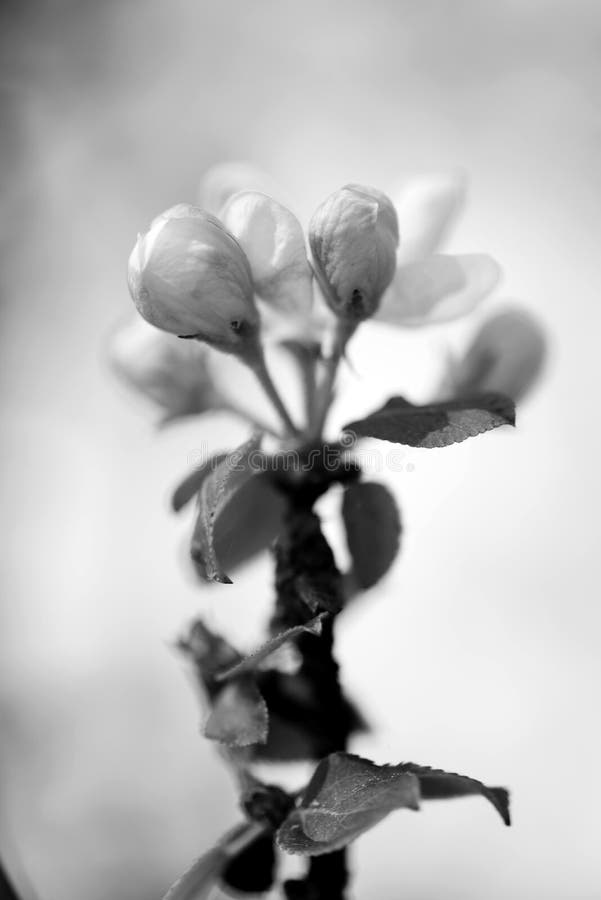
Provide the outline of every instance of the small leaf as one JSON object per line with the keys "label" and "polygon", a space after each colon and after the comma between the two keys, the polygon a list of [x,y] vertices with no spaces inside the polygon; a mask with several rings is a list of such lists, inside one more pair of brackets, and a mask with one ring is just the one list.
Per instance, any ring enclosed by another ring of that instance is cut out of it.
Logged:
{"label": "small leaf", "polygon": [[199,499],[197,517],[192,538],[191,551],[192,557],[202,568],[208,581],[231,583],[230,579],[223,569],[218,558],[215,545],[216,525],[225,508],[235,499],[236,495],[247,482],[257,474],[256,464],[261,442],[261,435],[252,438],[223,460],[202,483]]}
{"label": "small leaf", "polygon": [[384,485],[373,482],[356,482],[346,488],[343,499],[342,512],[348,546],[353,562],[353,573],[361,589],[366,590],[376,584],[390,568],[398,552],[400,544],[401,524],[399,512],[395,499]]}
{"label": "small leaf", "polygon": [[201,619],[197,619],[190,627],[187,635],[179,639],[176,647],[193,662],[202,686],[207,692],[210,697],[214,697],[220,689],[216,684],[216,673],[225,668],[230,668],[242,659],[241,655],[223,638],[209,629]]}
{"label": "small leaf", "polygon": [[256,684],[251,677],[238,679],[225,685],[213,699],[212,709],[203,730],[206,737],[233,747],[243,747],[258,743],[266,743],[268,731],[268,713],[266,704]]}
{"label": "small leaf", "polygon": [[417,810],[419,806],[419,783],[417,777],[400,766],[379,766],[365,759],[347,753],[333,753],[319,763],[297,807],[287,818],[277,833],[278,845],[287,852],[314,855],[328,853],[345,846],[386,817],[393,810],[403,808]]}
{"label": "small leaf", "polygon": [[[224,507],[215,524],[214,533],[214,541],[215,555],[226,572],[233,572],[257,555],[270,547],[281,531],[285,504],[283,496],[273,485],[268,474],[259,472],[242,485],[231,502]],[[198,563],[199,574],[204,575],[204,566]]]}
{"label": "small leaf", "polygon": [[263,832],[255,823],[245,823],[233,829],[225,835],[217,845],[197,860],[172,886],[162,900],[208,900],[219,880],[222,872],[230,860],[234,859],[240,853]]}
{"label": "small leaf", "polygon": [[307,632],[319,636],[322,629],[322,621],[327,613],[322,613],[304,624],[290,628],[271,638],[253,652],[231,667],[220,673],[215,677],[218,682],[227,681],[244,673],[251,672],[259,668],[264,661],[284,644],[292,640],[301,634]]}
{"label": "small leaf", "polygon": [[203,482],[213,469],[217,467],[227,456],[226,452],[214,455],[207,461],[189,473],[180,483],[174,491],[171,500],[171,506],[174,512],[178,512],[200,491]]}
{"label": "small leaf", "polygon": [[363,419],[351,422],[343,429],[360,437],[370,437],[415,447],[432,448],[448,446],[506,424],[515,425],[515,407],[513,401],[504,395],[491,392],[422,406],[414,405],[402,397],[393,397],[381,408]]}
{"label": "small leaf", "polygon": [[287,852],[308,855],[319,855],[341,848],[386,817],[392,811],[402,808],[418,809],[420,800],[443,799],[479,794],[487,798],[498,812],[506,825],[510,824],[508,792],[503,788],[489,788],[481,782],[468,777],[407,763],[394,766],[380,766],[368,760],[345,753],[334,753],[322,760],[318,765],[296,808],[283,823],[277,834],[278,845]]}
{"label": "small leaf", "polygon": [[404,766],[405,770],[416,774],[419,778],[421,798],[425,800],[447,799],[480,794],[488,800],[497,811],[507,827],[511,824],[509,808],[509,792],[503,787],[488,787],[481,782],[470,777],[421,766],[408,762]]}

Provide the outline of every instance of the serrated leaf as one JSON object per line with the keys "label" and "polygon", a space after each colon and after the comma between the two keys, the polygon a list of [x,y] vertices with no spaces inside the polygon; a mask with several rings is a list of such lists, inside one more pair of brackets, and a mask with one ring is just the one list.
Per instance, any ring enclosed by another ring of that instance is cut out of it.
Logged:
{"label": "serrated leaf", "polygon": [[369,437],[415,447],[428,448],[442,447],[457,443],[500,426],[515,424],[515,406],[511,399],[501,394],[487,393],[419,406],[411,403],[402,397],[393,397],[381,408],[363,419],[352,422],[344,427],[344,431],[363,437]]}
{"label": "serrated leaf", "polygon": [[203,730],[206,737],[220,742],[232,747],[243,747],[258,743],[265,743],[268,732],[268,712],[266,704],[256,684],[251,677],[246,676],[226,684],[213,699],[212,708]]}
{"label": "serrated leaf", "polygon": [[346,488],[343,498],[342,513],[348,547],[353,563],[353,574],[360,588],[366,590],[376,584],[386,573],[392,565],[400,547],[401,522],[398,508],[394,498],[384,485],[374,482],[356,482]]}
{"label": "serrated leaf", "polygon": [[237,494],[248,481],[257,475],[256,456],[260,452],[261,435],[253,437],[220,463],[203,482],[199,496],[197,517],[192,538],[191,553],[193,558],[202,568],[207,580],[223,583],[231,583],[218,558],[215,543],[215,535],[217,522],[229,504],[233,502]]}
{"label": "serrated leaf", "polygon": [[425,800],[444,799],[449,799],[472,795],[480,795],[487,799],[497,811],[507,827],[511,824],[509,808],[509,792],[503,787],[489,787],[477,780],[470,777],[421,766],[408,762],[404,766],[405,770],[416,774],[419,778],[421,798]]}
{"label": "serrated leaf", "polygon": [[244,673],[255,671],[272,654],[279,649],[282,645],[307,632],[317,636],[321,634],[323,619],[328,613],[322,613],[304,624],[290,628],[278,634],[271,638],[253,652],[234,665],[219,673],[216,677],[217,682],[227,681]]}
{"label": "serrated leaf", "polygon": [[[224,571],[231,573],[258,554],[269,548],[281,531],[285,504],[284,498],[273,485],[268,475],[263,472],[254,475],[237,491],[231,502],[227,503],[216,521],[214,531],[214,543],[215,555]],[[201,575],[206,578],[205,568],[201,562],[197,567]]]}
{"label": "serrated leaf", "polygon": [[199,619],[193,623],[187,636],[179,639],[178,648],[189,657],[194,664],[200,685],[209,700],[210,712],[203,728],[204,736],[232,747],[245,747],[259,742],[264,743],[268,732],[268,711],[258,686],[252,674],[241,674],[233,681],[225,685],[218,682],[216,677],[219,672],[237,665],[244,658],[227,641],[213,632]]}
{"label": "serrated leaf", "polygon": [[245,823],[231,830],[218,844],[193,863],[191,867],[176,881],[164,896],[162,900],[208,900],[220,878],[222,872],[230,860],[241,852],[261,834],[262,829],[253,823]]}
{"label": "serrated leaf", "polygon": [[394,766],[381,766],[362,758],[344,753],[334,753],[322,760],[317,767],[297,806],[283,823],[277,834],[278,845],[287,852],[308,855],[320,855],[343,847],[398,808],[418,809],[420,800],[443,799],[479,794],[490,801],[506,825],[510,824],[508,792],[503,788],[489,788],[481,782],[468,777],[407,763]]}
{"label": "serrated leaf", "polygon": [[201,619],[197,619],[190,627],[186,636],[181,637],[177,644],[178,649],[188,657],[193,663],[204,687],[211,697],[220,689],[216,685],[215,676],[219,671],[236,665],[242,658],[241,654],[222,637],[209,629]]}
{"label": "serrated leaf", "polygon": [[184,478],[173,492],[171,500],[171,506],[174,512],[179,512],[199,492],[205,479],[211,472],[215,468],[227,457],[227,453],[220,453],[214,455],[202,465],[193,470]]}
{"label": "serrated leaf", "polygon": [[278,831],[277,840],[280,847],[290,853],[312,855],[328,853],[345,846],[379,822],[395,809],[406,808],[417,810],[419,806],[419,785],[417,776],[397,766],[379,766],[365,759],[347,753],[333,753],[319,763],[297,807],[287,818]]}

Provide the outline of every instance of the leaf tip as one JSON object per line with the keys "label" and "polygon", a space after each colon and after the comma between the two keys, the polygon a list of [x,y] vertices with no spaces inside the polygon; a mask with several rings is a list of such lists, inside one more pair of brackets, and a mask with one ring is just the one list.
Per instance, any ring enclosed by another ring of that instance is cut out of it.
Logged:
{"label": "leaf tip", "polygon": [[232,579],[228,575],[223,572],[217,572],[212,576],[211,580],[216,583],[225,584],[233,584]]}
{"label": "leaf tip", "polygon": [[510,793],[506,788],[500,787],[494,787],[489,790],[495,800],[495,805],[505,825],[509,827],[513,823],[511,822],[510,803]]}

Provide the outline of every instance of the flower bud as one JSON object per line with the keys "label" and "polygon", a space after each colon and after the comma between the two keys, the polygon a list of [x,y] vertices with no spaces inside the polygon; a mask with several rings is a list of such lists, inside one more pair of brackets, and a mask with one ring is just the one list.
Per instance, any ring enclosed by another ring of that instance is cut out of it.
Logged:
{"label": "flower bud", "polygon": [[383,294],[393,278],[396,267],[396,253],[399,240],[397,217],[393,205],[386,195],[373,188],[356,185],[347,185],[333,194],[317,209],[310,223],[309,240],[317,276],[327,301],[336,315],[351,322],[357,322],[370,316],[375,312]]}
{"label": "flower bud", "polygon": [[302,228],[295,216],[284,206],[266,195],[255,191],[243,191],[233,196],[223,209],[222,218],[225,225],[236,238],[245,252],[249,261],[256,292],[272,309],[301,316],[309,311],[312,301],[312,275],[308,260]]}
{"label": "flower bud", "polygon": [[193,337],[206,342],[221,350],[243,356],[253,350],[258,340],[259,318],[254,302],[252,278],[248,261],[239,244],[216,218],[200,209],[187,204],[178,204],[156,218],[146,234],[139,237],[129,261],[128,282],[131,295],[140,314],[150,323],[160,329],[182,337]]}
{"label": "flower bud", "polygon": [[156,329],[137,318],[120,328],[112,335],[108,349],[110,363],[117,374],[127,385],[146,397],[163,410],[168,420],[188,415],[200,414],[219,405],[208,369],[209,349],[196,341],[182,341],[174,336]]}
{"label": "flower bud", "polygon": [[446,383],[447,391],[456,395],[492,391],[503,393],[517,402],[526,395],[538,378],[543,367],[546,355],[546,340],[544,332],[537,320],[524,310],[514,307],[500,312],[486,321],[476,334],[464,357],[452,367]]}

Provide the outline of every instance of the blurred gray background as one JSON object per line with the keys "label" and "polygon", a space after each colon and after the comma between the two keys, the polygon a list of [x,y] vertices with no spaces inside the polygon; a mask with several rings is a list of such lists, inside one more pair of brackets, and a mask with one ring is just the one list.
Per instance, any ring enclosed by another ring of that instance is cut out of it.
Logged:
{"label": "blurred gray background", "polygon": [[[599,242],[601,223],[601,8],[597,0],[333,0],[329,3],[157,0],[13,2],[3,5],[0,148],[2,520],[0,846],[13,872],[24,866],[43,900],[157,899],[176,875],[237,816],[233,790],[214,749],[199,738],[197,700],[170,644],[186,621],[201,610],[246,647],[258,639],[270,603],[269,560],[258,561],[228,589],[198,588],[184,569],[187,522],[170,516],[165,498],[200,446],[228,447],[245,437],[243,426],[220,416],[154,433],[149,416],[106,374],[105,336],[131,309],[124,274],[133,240],[154,214],[178,201],[194,201],[201,171],[220,159],[249,159],[267,169],[288,191],[303,221],[325,194],[351,179],[387,189],[405,175],[460,165],[471,175],[471,203],[453,239],[454,249],[491,252],[505,267],[501,296],[520,299],[544,320],[553,348],[545,380],[521,410],[516,433],[489,435],[445,451],[410,451],[401,472],[378,473],[398,496],[407,526],[403,557],[389,578],[340,620],[339,652],[348,688],[364,706],[376,730],[356,747],[381,762],[413,759],[512,787],[515,828],[504,830],[482,801],[466,800],[393,815],[356,845],[355,897],[383,900],[593,900],[601,895],[598,860],[600,625],[598,344],[601,325]],[[475,328],[473,322],[419,332],[390,333],[369,325],[353,347],[346,412],[365,411],[396,390],[421,398],[438,379],[445,353]]]}

